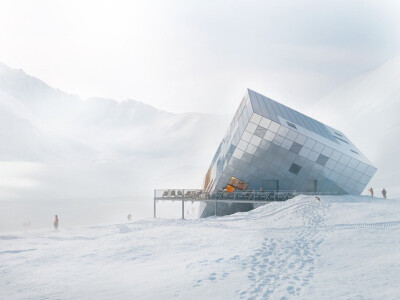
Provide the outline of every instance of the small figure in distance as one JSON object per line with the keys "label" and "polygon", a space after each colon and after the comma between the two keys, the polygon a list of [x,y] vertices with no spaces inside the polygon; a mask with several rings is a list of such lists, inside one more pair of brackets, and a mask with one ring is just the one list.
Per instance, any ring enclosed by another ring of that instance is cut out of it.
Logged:
{"label": "small figure in distance", "polygon": [[385,200],[387,197],[386,198],[387,192],[385,189],[385,188],[384,189],[383,187],[382,194]]}
{"label": "small figure in distance", "polygon": [[374,191],[372,187],[369,187],[371,188],[367,190],[370,192],[372,198],[374,195]]}
{"label": "small figure in distance", "polygon": [[55,230],[58,231],[58,226],[59,222],[58,217],[59,216],[55,215],[54,226]]}
{"label": "small figure in distance", "polygon": [[129,213],[127,217],[128,221],[131,222],[132,218],[131,214]]}
{"label": "small figure in distance", "polygon": [[317,196],[316,195],[315,199],[320,202],[321,199]]}

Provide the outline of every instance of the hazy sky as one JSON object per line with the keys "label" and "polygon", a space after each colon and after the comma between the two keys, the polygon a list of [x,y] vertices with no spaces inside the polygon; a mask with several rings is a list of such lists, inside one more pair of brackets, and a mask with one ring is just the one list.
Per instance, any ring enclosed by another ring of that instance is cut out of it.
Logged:
{"label": "hazy sky", "polygon": [[60,1],[2,0],[0,4],[0,60],[14,68],[22,69],[55,87],[83,97],[100,96],[123,100],[127,98],[136,99],[173,112],[197,111],[201,112],[234,113],[247,87],[251,88],[295,108],[302,108],[323,96],[338,84],[360,73],[374,68],[400,54],[400,2],[394,1],[200,1]]}

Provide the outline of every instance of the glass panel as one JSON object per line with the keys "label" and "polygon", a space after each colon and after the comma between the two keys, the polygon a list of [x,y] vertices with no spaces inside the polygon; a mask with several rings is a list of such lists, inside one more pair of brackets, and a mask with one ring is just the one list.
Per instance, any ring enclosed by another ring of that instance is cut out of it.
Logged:
{"label": "glass panel", "polygon": [[313,149],[313,150],[319,153],[323,150],[324,146],[324,145],[318,142],[317,141]]}
{"label": "glass panel", "polygon": [[301,156],[302,154],[302,156],[307,158],[311,151],[312,150],[306,147],[302,147],[299,153]]}
{"label": "glass panel", "polygon": [[[239,159],[232,156],[232,157],[229,162],[229,165],[235,168],[237,165],[239,161]],[[241,151],[240,149],[239,151]]]}
{"label": "glass panel", "polygon": [[261,138],[259,136],[253,135],[251,139],[250,143],[256,146],[258,146],[260,144],[261,140]]}
{"label": "glass panel", "polygon": [[258,113],[258,114],[262,115],[262,111],[260,107],[258,99],[257,100],[258,96],[257,93],[252,93],[251,98],[251,102],[253,106],[254,112]]}
{"label": "glass panel", "polygon": [[287,139],[294,141],[296,138],[298,134],[297,132],[293,130],[289,130],[288,134],[286,136]]}
{"label": "glass panel", "polygon": [[302,148],[302,145],[299,144],[295,142],[294,141],[290,149],[291,152],[298,154]]}
{"label": "glass panel", "polygon": [[282,136],[285,137],[286,137],[286,136],[289,131],[289,129],[288,128],[284,126],[280,126],[280,127],[277,133]]}
{"label": "glass panel", "polygon": [[350,177],[354,171],[352,168],[346,167],[343,172],[344,175]]}
{"label": "glass panel", "polygon": [[306,141],[307,137],[301,134],[300,134],[296,137],[295,142],[299,144],[304,145],[305,141]]}
{"label": "glass panel", "polygon": [[266,132],[268,130],[260,126],[258,126],[254,134],[257,136],[262,138],[262,136],[263,138]]}
{"label": "glass panel", "polygon": [[322,150],[322,154],[326,156],[326,157],[330,157],[333,152],[333,149],[327,146],[324,146],[326,147]]}
{"label": "glass panel", "polygon": [[350,161],[350,157],[346,155],[343,154],[339,161],[341,163],[345,165],[348,165],[346,164]]}
{"label": "glass panel", "polygon": [[359,161],[353,158],[351,158],[350,162],[349,160],[348,166],[354,169],[357,168],[357,167],[359,163]]}
{"label": "glass panel", "polygon": [[249,122],[246,128],[246,132],[247,131],[253,134],[255,131],[257,127],[257,125],[251,122]]}
{"label": "glass panel", "polygon": [[271,112],[268,110],[266,102],[269,102],[269,100],[264,97],[260,96],[258,96],[257,99],[258,99],[258,103],[261,109],[262,113],[262,115],[270,119],[272,119],[272,112]]}
{"label": "glass panel", "polygon": [[275,144],[280,146],[282,143],[284,139],[283,137],[277,134],[276,134],[272,142],[275,143]]}
{"label": "glass panel", "polygon": [[372,177],[376,171],[376,169],[374,167],[370,166],[369,166],[365,172],[365,174]]}
{"label": "glass panel", "polygon": [[270,142],[264,139],[262,139],[260,143],[259,147],[265,150],[267,150],[269,148],[270,144]]}
{"label": "glass panel", "polygon": [[251,118],[250,121],[258,125],[262,118],[261,116],[255,113],[254,113]]}
{"label": "glass panel", "polygon": [[264,137],[264,139],[266,139],[268,141],[272,141],[275,135],[276,134],[270,131],[267,131]]}
{"label": "glass panel", "polygon": [[[246,152],[244,152],[244,153],[241,160],[244,162],[249,163],[251,161],[252,155]],[[246,169],[248,166],[247,164]]]}
{"label": "glass panel", "polygon": [[320,154],[312,150],[309,155],[308,158],[309,160],[310,158],[310,160],[315,162],[317,159],[319,155]]}
{"label": "glass panel", "polygon": [[250,142],[251,138],[252,138],[252,134],[246,131],[243,133],[242,140],[243,140],[247,142]]}
{"label": "glass panel", "polygon": [[245,151],[245,150],[247,147],[248,143],[242,140],[240,140],[237,146],[238,149]]}
{"label": "glass panel", "polygon": [[339,174],[337,172],[333,171],[332,171],[328,177],[330,179],[335,182],[336,182],[339,177]]}
{"label": "glass panel", "polygon": [[330,159],[326,162],[325,167],[326,167],[330,169],[334,169],[335,166],[337,162],[331,159]]}
{"label": "glass panel", "polygon": [[307,138],[306,142],[304,144],[305,147],[307,147],[311,149],[313,148],[316,142],[316,141],[310,138]]}
{"label": "glass panel", "polygon": [[297,175],[299,172],[301,168],[300,166],[294,163],[293,163],[289,169],[290,172]]}
{"label": "glass panel", "polygon": [[345,167],[346,166],[340,163],[337,163],[334,168],[335,171],[339,173],[342,173]]}
{"label": "glass panel", "polygon": [[362,162],[361,161],[357,167],[357,170],[362,173],[364,173],[368,166],[368,165]]}
{"label": "glass panel", "polygon": [[316,161],[316,163],[322,165],[320,166],[325,166],[325,165],[329,158],[326,156],[322,154],[321,153]]}
{"label": "glass panel", "polygon": [[331,160],[332,159],[336,161],[339,161],[341,156],[342,156],[342,152],[341,154],[340,152],[335,150],[332,154],[331,156]]}
{"label": "glass panel", "polygon": [[352,178],[357,181],[359,181],[359,180],[362,176],[363,174],[355,170],[351,176],[351,178]]}
{"label": "glass panel", "polygon": [[268,129],[269,130],[275,133],[279,130],[280,125],[279,124],[275,122],[271,122],[271,123]]}
{"label": "glass panel", "polygon": [[364,174],[359,181],[360,182],[364,184],[366,184],[370,181],[371,177]]}
{"label": "glass panel", "polygon": [[251,144],[248,144],[247,149],[246,147],[246,152],[250,154],[254,154],[257,148],[257,147]]}
{"label": "glass panel", "polygon": [[242,158],[243,152],[243,151],[237,148],[236,148],[234,152],[233,153],[233,157],[240,159]]}
{"label": "glass panel", "polygon": [[288,150],[289,150],[293,142],[287,139],[285,139],[281,145],[282,147]]}
{"label": "glass panel", "polygon": [[260,122],[259,125],[259,126],[263,127],[267,129],[271,123],[271,120],[263,117]]}

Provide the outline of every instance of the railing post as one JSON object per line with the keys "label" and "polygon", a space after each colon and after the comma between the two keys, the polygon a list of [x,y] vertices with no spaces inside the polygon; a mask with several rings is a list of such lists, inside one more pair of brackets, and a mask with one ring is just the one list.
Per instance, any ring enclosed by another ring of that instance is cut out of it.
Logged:
{"label": "railing post", "polygon": [[184,219],[184,193],[182,196],[182,219]]}
{"label": "railing post", "polygon": [[154,218],[156,218],[156,200],[157,202],[156,197],[156,190],[154,190]]}
{"label": "railing post", "polygon": [[217,216],[217,199],[215,199],[215,216]]}
{"label": "railing post", "polygon": [[274,201],[276,201],[276,190],[274,190]]}

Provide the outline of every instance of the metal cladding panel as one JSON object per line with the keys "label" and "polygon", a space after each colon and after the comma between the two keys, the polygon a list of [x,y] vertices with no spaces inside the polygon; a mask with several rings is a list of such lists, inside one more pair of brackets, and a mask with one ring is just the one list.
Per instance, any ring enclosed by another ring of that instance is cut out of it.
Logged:
{"label": "metal cladding panel", "polygon": [[334,138],[324,124],[305,115],[292,109],[277,102],[256,92],[249,90],[250,99],[253,103],[257,103],[260,108],[254,111],[261,115],[277,122],[277,117],[279,116],[291,122],[299,125],[324,137],[330,140],[335,142]]}
{"label": "metal cladding panel", "polygon": [[347,138],[343,133],[250,90],[248,90],[214,158],[212,165],[213,170],[212,187],[208,187],[208,191],[213,192],[217,190],[226,188],[232,176],[248,183],[247,190],[267,190],[276,182],[279,190],[295,190],[301,192],[324,192],[342,194],[360,194],[377,170]]}

